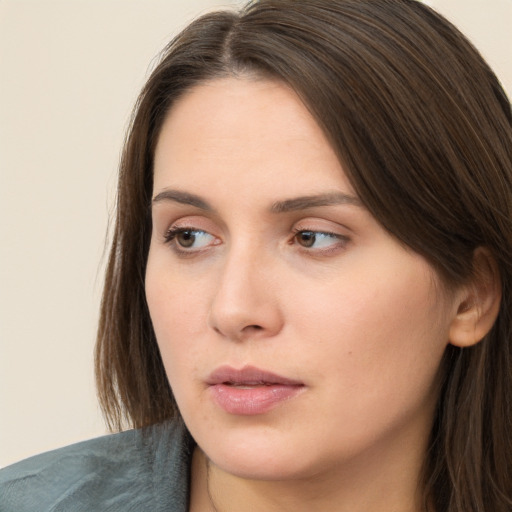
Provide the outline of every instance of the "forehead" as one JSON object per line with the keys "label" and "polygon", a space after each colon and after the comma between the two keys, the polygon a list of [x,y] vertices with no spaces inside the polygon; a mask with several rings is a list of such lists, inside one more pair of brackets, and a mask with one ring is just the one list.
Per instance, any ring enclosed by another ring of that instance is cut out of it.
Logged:
{"label": "forehead", "polygon": [[294,182],[300,181],[301,185],[314,189],[337,188],[349,193],[351,189],[335,153],[318,124],[294,91],[281,82],[265,79],[243,78],[223,78],[204,83],[188,90],[172,107],[163,125],[155,151],[154,184],[155,191],[164,187],[180,186],[198,188],[214,183],[232,189],[237,185],[246,188],[254,188],[258,182],[271,180],[275,185],[286,184],[293,195]]}

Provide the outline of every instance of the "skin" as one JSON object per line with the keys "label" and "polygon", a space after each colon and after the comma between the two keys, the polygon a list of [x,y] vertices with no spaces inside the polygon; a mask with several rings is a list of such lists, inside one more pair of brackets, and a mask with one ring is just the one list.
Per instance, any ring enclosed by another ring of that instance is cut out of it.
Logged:
{"label": "skin", "polygon": [[[206,460],[210,461],[208,486],[218,512],[230,510],[419,511],[418,482],[437,397],[438,370],[460,302],[456,293],[448,292],[426,260],[402,245],[380,226],[359,201],[321,129],[293,91],[279,82],[248,77],[219,79],[195,87],[177,101],[164,123],[156,149],[154,173],[153,230],[146,275],[146,292],[150,312],[166,371],[184,421],[198,444],[193,460],[191,502],[192,511],[214,510],[208,496]],[[236,368],[251,365],[304,383],[301,393],[263,414],[247,416],[229,414],[212,401],[206,381],[213,370],[227,364]],[[285,209],[287,199],[323,195],[344,194],[342,203],[308,206],[294,202],[296,209]],[[167,237],[170,229],[189,229],[189,233]]]}

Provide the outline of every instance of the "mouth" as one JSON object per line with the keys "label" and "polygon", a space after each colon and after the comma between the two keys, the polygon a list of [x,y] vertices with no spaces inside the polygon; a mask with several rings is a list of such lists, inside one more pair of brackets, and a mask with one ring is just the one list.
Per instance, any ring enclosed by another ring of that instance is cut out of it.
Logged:
{"label": "mouth", "polygon": [[251,415],[264,414],[284,402],[298,395],[305,387],[304,383],[250,366],[238,369],[227,366],[223,366],[215,370],[210,376],[206,382],[213,401],[227,413],[235,415]]}
{"label": "mouth", "polygon": [[236,369],[228,366],[222,366],[214,371],[207,380],[208,385],[212,385],[223,384],[236,387],[245,387],[250,388],[275,385],[294,386],[303,386],[302,382],[294,380],[251,366],[246,366],[240,369]]}

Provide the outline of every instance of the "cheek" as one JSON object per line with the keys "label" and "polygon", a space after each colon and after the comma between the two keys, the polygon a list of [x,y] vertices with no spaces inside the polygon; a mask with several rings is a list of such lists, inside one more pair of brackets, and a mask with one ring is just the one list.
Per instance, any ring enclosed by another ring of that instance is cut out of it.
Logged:
{"label": "cheek", "polygon": [[331,378],[332,389],[341,389],[359,399],[354,406],[357,410],[369,401],[404,400],[419,399],[431,389],[439,364],[448,341],[449,315],[442,299],[433,284],[430,268],[421,260],[414,259],[381,265],[377,268],[363,264],[364,271],[356,271],[312,293],[296,294],[291,301],[295,323],[293,336],[303,340],[305,359],[316,363],[308,365],[315,370],[315,379],[324,382]]}
{"label": "cheek", "polygon": [[148,261],[146,276],[146,297],[151,318],[157,341],[166,371],[172,386],[176,376],[182,371],[189,371],[194,364],[200,350],[199,343],[207,321],[204,313],[206,309],[206,295],[194,285],[170,270],[167,264],[160,262],[158,256],[151,258],[151,252]]}
{"label": "cheek", "polygon": [[198,278],[197,274],[180,268],[176,263],[172,264],[172,259],[169,253],[171,249],[163,248],[156,243],[155,247],[151,246],[148,258],[145,280],[146,297],[150,314],[158,341],[163,343],[172,332],[198,332],[204,325],[205,321],[200,321],[199,316],[205,309],[207,304],[206,281]]}

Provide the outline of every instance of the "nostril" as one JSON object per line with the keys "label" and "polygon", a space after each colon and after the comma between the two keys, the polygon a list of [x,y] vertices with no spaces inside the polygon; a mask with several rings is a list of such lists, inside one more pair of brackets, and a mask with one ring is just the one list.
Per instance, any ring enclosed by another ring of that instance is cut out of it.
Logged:
{"label": "nostril", "polygon": [[244,328],[244,330],[261,330],[264,328],[259,325],[249,325]]}

